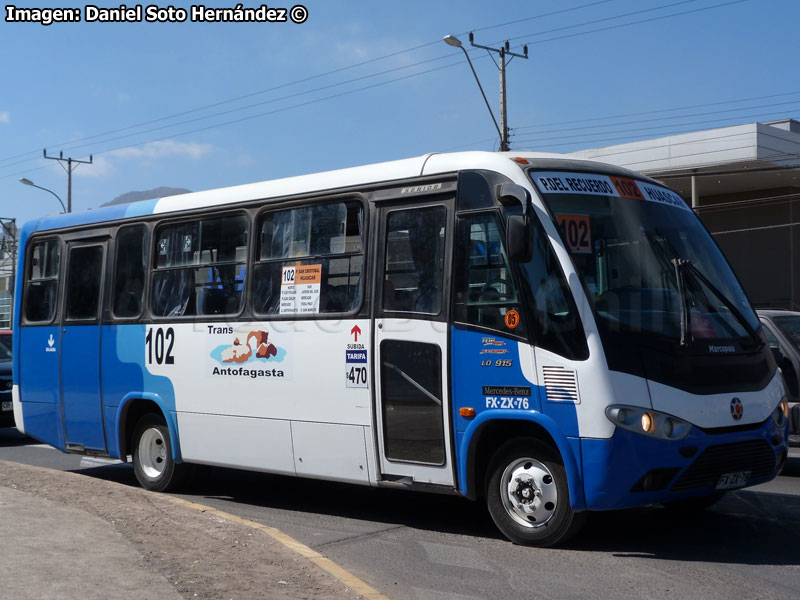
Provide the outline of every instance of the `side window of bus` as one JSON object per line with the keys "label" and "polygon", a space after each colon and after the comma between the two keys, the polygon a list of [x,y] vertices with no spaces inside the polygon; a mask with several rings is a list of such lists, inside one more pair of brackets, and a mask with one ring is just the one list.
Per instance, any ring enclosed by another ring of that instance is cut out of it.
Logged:
{"label": "side window of bus", "polygon": [[147,231],[145,226],[138,225],[120,229],[116,237],[116,252],[114,278],[113,315],[119,318],[137,317],[141,312],[143,300],[147,259]]}
{"label": "side window of bus", "polygon": [[[509,331],[509,325],[506,325],[506,316],[511,309],[521,313],[518,294],[504,246],[503,238],[496,214],[483,214],[459,219],[458,228],[458,247],[457,258],[461,272],[456,274],[456,321],[492,328],[502,331]],[[520,324],[515,320],[511,327],[515,334],[525,335],[524,323]]]}
{"label": "side window of bus", "polygon": [[388,311],[405,312],[438,315],[442,309],[444,259],[445,251],[446,208],[442,206],[429,207],[394,211],[389,214],[386,221],[386,256],[383,289],[383,310]]}
{"label": "side window of bus", "polygon": [[583,360],[589,357],[588,349],[581,321],[575,304],[549,240],[540,223],[535,221],[533,239],[533,258],[523,265],[522,271],[527,281],[527,288],[530,295],[529,302],[534,322],[532,326],[535,342],[538,346],[571,359]]}
{"label": "side window of bus", "polygon": [[246,271],[249,218],[245,214],[202,219],[160,227],[156,232],[155,267],[152,279],[152,295],[151,308],[155,316],[182,316],[233,315],[241,312]]}
{"label": "side window of bus", "polygon": [[47,240],[33,245],[27,267],[26,297],[25,306],[25,318],[27,322],[48,322],[52,320],[55,314],[58,292],[58,284],[61,252],[59,240]]}
{"label": "side window of bus", "polygon": [[101,298],[101,287],[105,263],[105,251],[102,245],[77,246],[68,247],[67,273],[65,286],[64,319],[70,321],[97,321]]}
{"label": "side window of bus", "polygon": [[321,314],[348,313],[358,308],[362,295],[363,241],[363,208],[358,201],[332,202],[271,212],[263,215],[258,224],[258,242],[252,290],[253,311],[263,315]]}

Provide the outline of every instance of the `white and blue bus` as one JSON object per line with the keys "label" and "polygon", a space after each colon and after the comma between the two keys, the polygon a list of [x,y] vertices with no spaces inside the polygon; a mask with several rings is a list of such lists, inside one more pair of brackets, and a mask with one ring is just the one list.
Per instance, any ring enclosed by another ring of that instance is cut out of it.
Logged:
{"label": "white and blue bus", "polygon": [[779,473],[787,455],[788,409],[779,372],[742,288],[710,235],[679,195],[655,181],[617,167],[544,153],[470,153],[440,154],[43,218],[22,229],[15,315],[13,408],[18,429],[63,451],[132,460],[139,483],[159,492],[177,487],[191,463],[388,487],[454,493],[485,502],[500,531],[517,543],[550,546],[577,532],[587,512],[663,502],[701,508],[730,490],[769,481]]}

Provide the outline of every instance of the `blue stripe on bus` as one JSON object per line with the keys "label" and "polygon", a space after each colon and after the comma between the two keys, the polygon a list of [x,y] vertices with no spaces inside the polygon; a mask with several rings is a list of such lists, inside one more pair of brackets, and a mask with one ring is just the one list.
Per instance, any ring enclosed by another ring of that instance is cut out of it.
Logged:
{"label": "blue stripe on bus", "polygon": [[[456,440],[455,447],[459,489],[463,494],[473,496],[477,491],[469,488],[469,447],[477,440],[482,428],[493,421],[519,422],[524,421],[538,425],[548,432],[560,452],[567,473],[572,507],[580,510],[584,505],[583,483],[581,478],[580,455],[576,405],[544,403],[544,388],[529,381],[522,372],[517,341],[495,334],[467,330],[454,326],[451,330],[451,373],[453,406],[452,415]],[[459,412],[463,406],[475,409],[476,417],[464,418]],[[484,390],[484,388],[507,388],[507,392]],[[517,394],[512,393],[513,388],[520,388]],[[476,481],[479,487],[484,482]],[[527,400],[527,409],[523,404]]]}
{"label": "blue stripe on bus", "polygon": [[36,222],[34,231],[42,231],[100,223],[124,219],[152,215],[160,198],[137,202],[103,207],[92,210],[62,214],[50,215],[42,218]]}
{"label": "blue stripe on bus", "polygon": [[130,403],[139,399],[152,401],[159,407],[169,428],[173,455],[178,461],[181,457],[176,416],[175,392],[171,380],[167,377],[151,374],[145,363],[145,348],[146,324],[133,324],[129,325],[108,325],[103,327],[102,340],[102,389],[105,423],[108,441],[108,453],[119,458],[120,452],[119,436],[125,432],[120,431],[122,418]]}
{"label": "blue stripe on bus", "polygon": [[[179,461],[181,457],[177,424],[174,386],[169,378],[151,374],[145,364],[145,346],[146,326],[142,324],[102,326],[101,356],[92,355],[91,347],[79,353],[71,352],[70,356],[62,356],[63,349],[58,326],[28,327],[19,328],[15,337],[21,351],[28,359],[22,363],[22,371],[16,369],[15,374],[24,384],[20,389],[25,430],[29,435],[62,450],[66,449],[62,417],[63,413],[71,444],[80,444],[88,448],[102,450],[102,442],[97,438],[104,425],[108,455],[120,457],[120,441],[122,418],[130,403],[139,399],[149,400],[158,406],[170,430],[173,455]],[[87,397],[97,394],[97,389],[90,386],[101,384],[100,397],[94,402],[82,403],[77,411],[73,405],[68,405],[66,412],[62,413],[61,383],[64,368],[79,372],[82,361],[91,361],[102,366],[98,382],[84,386]],[[69,335],[74,337],[80,327],[71,327]]]}

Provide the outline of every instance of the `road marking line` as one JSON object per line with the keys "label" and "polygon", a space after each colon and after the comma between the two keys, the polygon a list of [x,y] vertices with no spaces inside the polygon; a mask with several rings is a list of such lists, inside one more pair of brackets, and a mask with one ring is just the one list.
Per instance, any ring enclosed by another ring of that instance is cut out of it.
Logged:
{"label": "road marking line", "polygon": [[262,531],[286,547],[306,558],[324,570],[368,600],[391,600],[386,596],[380,593],[365,582],[334,562],[288,535],[278,529],[250,520],[204,505],[173,496],[164,496],[170,500],[200,511],[210,513],[224,519],[234,522]]}

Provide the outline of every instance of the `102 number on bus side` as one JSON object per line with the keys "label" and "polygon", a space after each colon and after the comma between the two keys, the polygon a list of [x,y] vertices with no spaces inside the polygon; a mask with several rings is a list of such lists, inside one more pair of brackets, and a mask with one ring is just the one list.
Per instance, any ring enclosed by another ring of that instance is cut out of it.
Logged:
{"label": "102 number on bus side", "polygon": [[155,328],[148,328],[145,340],[145,347],[147,364],[168,365],[174,364],[173,350],[175,341],[175,333],[173,327],[164,328],[159,327]]}

